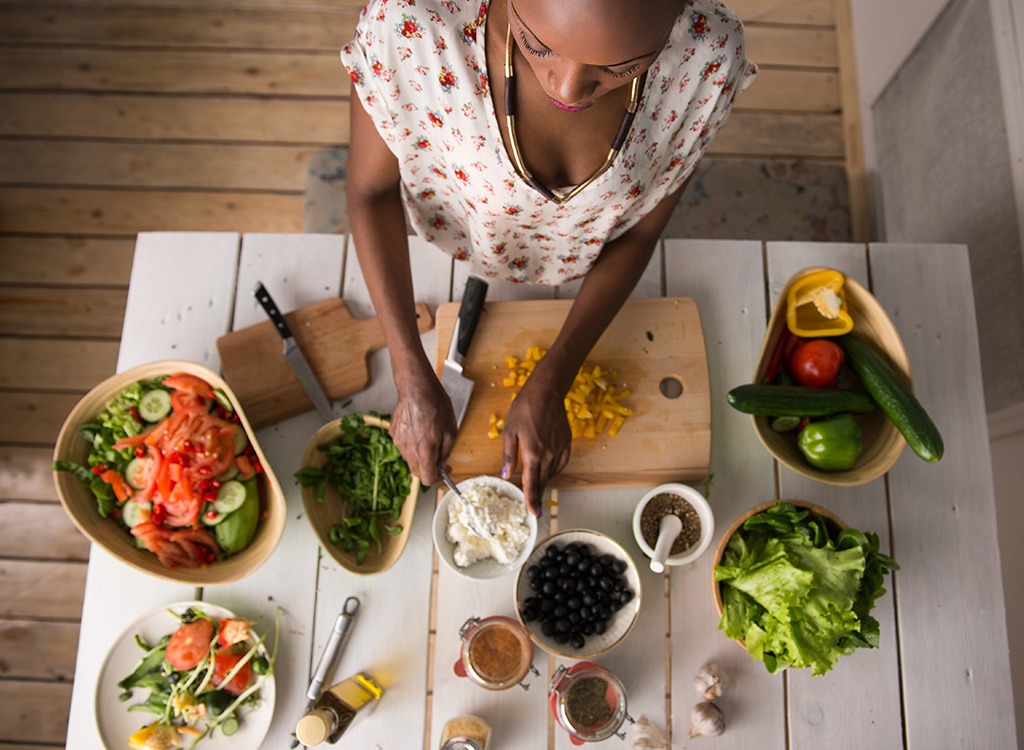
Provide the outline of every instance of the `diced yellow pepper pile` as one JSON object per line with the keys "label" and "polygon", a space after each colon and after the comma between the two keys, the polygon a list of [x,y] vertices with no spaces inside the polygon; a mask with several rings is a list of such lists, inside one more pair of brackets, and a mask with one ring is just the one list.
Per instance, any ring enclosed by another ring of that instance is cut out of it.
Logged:
{"label": "diced yellow pepper pile", "polygon": [[[592,366],[585,364],[577,373],[571,387],[564,400],[572,437],[594,437],[604,434],[615,436],[628,417],[633,414],[632,410],[621,402],[632,394],[628,389],[617,390],[614,380],[617,374],[596,364]],[[511,355],[505,358],[509,372],[502,380],[503,387],[520,389],[547,351],[536,346],[530,346],[522,361]],[[500,435],[505,425],[504,418],[497,414],[491,414],[488,437],[494,439]]]}

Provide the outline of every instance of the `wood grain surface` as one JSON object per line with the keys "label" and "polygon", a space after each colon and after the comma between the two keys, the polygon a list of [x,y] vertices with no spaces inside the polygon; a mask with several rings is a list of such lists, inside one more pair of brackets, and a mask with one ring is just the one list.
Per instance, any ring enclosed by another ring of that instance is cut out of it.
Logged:
{"label": "wood grain surface", "polygon": [[[707,362],[699,313],[693,300],[684,298],[633,299],[626,303],[589,354],[586,367],[597,365],[616,374],[611,378],[618,388],[632,391],[625,403],[634,411],[616,436],[602,435],[574,440],[571,460],[553,486],[603,486],[653,484],[665,481],[703,479],[707,474],[710,446],[710,416]],[[522,359],[531,346],[548,347],[554,340],[572,304],[569,300],[487,302],[464,364],[464,375],[476,383],[459,436],[449,458],[455,476],[496,475],[501,467],[501,442],[487,436],[491,415],[506,416],[513,390],[502,386],[508,355]],[[438,363],[444,359],[460,305],[453,303],[438,308]],[[661,391],[663,387],[681,386],[681,395],[672,398]]]}

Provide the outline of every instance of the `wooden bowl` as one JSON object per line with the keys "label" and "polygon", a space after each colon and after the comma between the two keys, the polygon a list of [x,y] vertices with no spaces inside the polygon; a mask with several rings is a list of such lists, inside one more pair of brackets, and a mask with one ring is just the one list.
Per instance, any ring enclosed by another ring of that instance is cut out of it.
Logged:
{"label": "wooden bowl", "polygon": [[[402,527],[401,533],[382,539],[380,551],[373,544],[362,564],[357,563],[355,556],[330,540],[330,527],[339,522],[345,513],[345,503],[336,490],[328,486],[323,501],[317,500],[315,487],[302,487],[301,492],[306,515],[322,548],[340,565],[350,572],[359,575],[374,575],[386,571],[398,560],[408,541],[418,496],[420,492],[420,480],[413,474],[409,493],[403,505],[399,521]],[[326,454],[317,448],[336,439],[342,434],[339,420],[335,420],[322,426],[308,443],[301,466],[321,468],[326,462]],[[375,417],[364,416],[365,424],[387,428],[389,424]]]}
{"label": "wooden bowl", "polygon": [[70,472],[53,472],[57,491],[65,511],[82,533],[115,557],[136,569],[162,579],[199,586],[225,584],[248,576],[268,559],[280,540],[286,520],[286,501],[280,485],[234,392],[217,373],[197,363],[177,360],[163,360],[135,367],[104,380],[81,399],[66,419],[56,441],[53,457],[54,461],[72,461],[85,465],[90,448],[80,435],[82,425],[94,420],[109,401],[134,382],[167,374],[187,373],[198,377],[227,394],[264,469],[265,489],[263,516],[253,540],[244,551],[201,568],[165,568],[153,553],[135,546],[135,541],[116,520],[99,516],[93,494]]}
{"label": "wooden bowl", "polygon": [[[722,601],[719,581],[714,580],[714,567],[720,564],[725,550],[731,537],[749,518],[774,506],[779,502],[789,503],[801,509],[809,510],[815,516],[823,518],[834,528],[830,529],[836,533],[848,527],[841,519],[825,508],[805,501],[788,499],[762,503],[748,510],[739,516],[724,532],[716,548],[711,572],[712,588],[715,605],[718,615],[722,615]],[[743,641],[737,641],[742,645]]]}
{"label": "wooden bowl", "polygon": [[[755,432],[763,445],[774,458],[797,474],[827,484],[839,486],[857,486],[872,481],[887,472],[899,458],[906,444],[905,439],[879,407],[869,413],[858,416],[862,434],[862,451],[854,468],[847,471],[823,471],[809,464],[797,445],[796,432],[776,432],[770,428],[770,416],[752,416]],[[847,277],[844,286],[848,310],[854,322],[853,334],[875,347],[908,385],[912,386],[910,364],[900,336],[885,310],[867,290],[853,279]],[[752,383],[761,382],[777,343],[786,325],[786,297],[791,286],[802,277],[823,268],[807,268],[791,277],[777,298],[755,367]]]}

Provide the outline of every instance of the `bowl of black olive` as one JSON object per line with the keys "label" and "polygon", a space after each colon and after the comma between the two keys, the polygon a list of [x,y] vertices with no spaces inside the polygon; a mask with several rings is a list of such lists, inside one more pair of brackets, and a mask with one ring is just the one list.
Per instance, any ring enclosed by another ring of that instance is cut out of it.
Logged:
{"label": "bowl of black olive", "polygon": [[519,571],[515,588],[516,614],[536,645],[553,656],[571,659],[592,658],[608,652],[626,637],[637,619],[641,602],[641,584],[636,564],[624,547],[608,536],[596,531],[576,529],[559,532],[538,543]]}

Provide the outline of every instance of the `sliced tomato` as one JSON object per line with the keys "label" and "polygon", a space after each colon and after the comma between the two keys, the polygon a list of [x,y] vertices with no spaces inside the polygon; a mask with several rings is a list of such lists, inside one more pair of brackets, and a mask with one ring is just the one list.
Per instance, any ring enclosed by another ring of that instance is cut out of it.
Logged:
{"label": "sliced tomato", "polygon": [[203,503],[202,499],[193,495],[188,481],[183,481],[175,484],[168,498],[164,501],[163,506],[166,513],[166,518],[164,522],[165,526],[180,527],[193,526],[198,519]]}
{"label": "sliced tomato", "polygon": [[212,388],[207,382],[196,376],[186,373],[179,373],[166,378],[161,382],[164,386],[173,390],[178,390],[212,399],[214,395]]}
{"label": "sliced tomato", "polygon": [[229,682],[223,684],[226,677],[243,657],[242,655],[220,652],[216,652],[214,656],[214,670],[211,679],[212,684],[219,687],[226,692],[232,695],[239,695],[249,686],[252,677],[251,662],[246,663]]}
{"label": "sliced tomato", "polygon": [[245,641],[249,638],[249,628],[255,623],[251,621],[237,619],[220,619],[217,640],[218,647],[227,648],[237,643]]}
{"label": "sliced tomato", "polygon": [[200,412],[205,412],[209,406],[209,400],[200,395],[183,391],[176,390],[171,392],[171,399],[172,409],[177,413]]}
{"label": "sliced tomato", "polygon": [[213,637],[213,624],[208,620],[201,618],[190,623],[182,624],[171,637],[166,648],[165,659],[175,670],[186,670],[194,668],[209,654]]}

